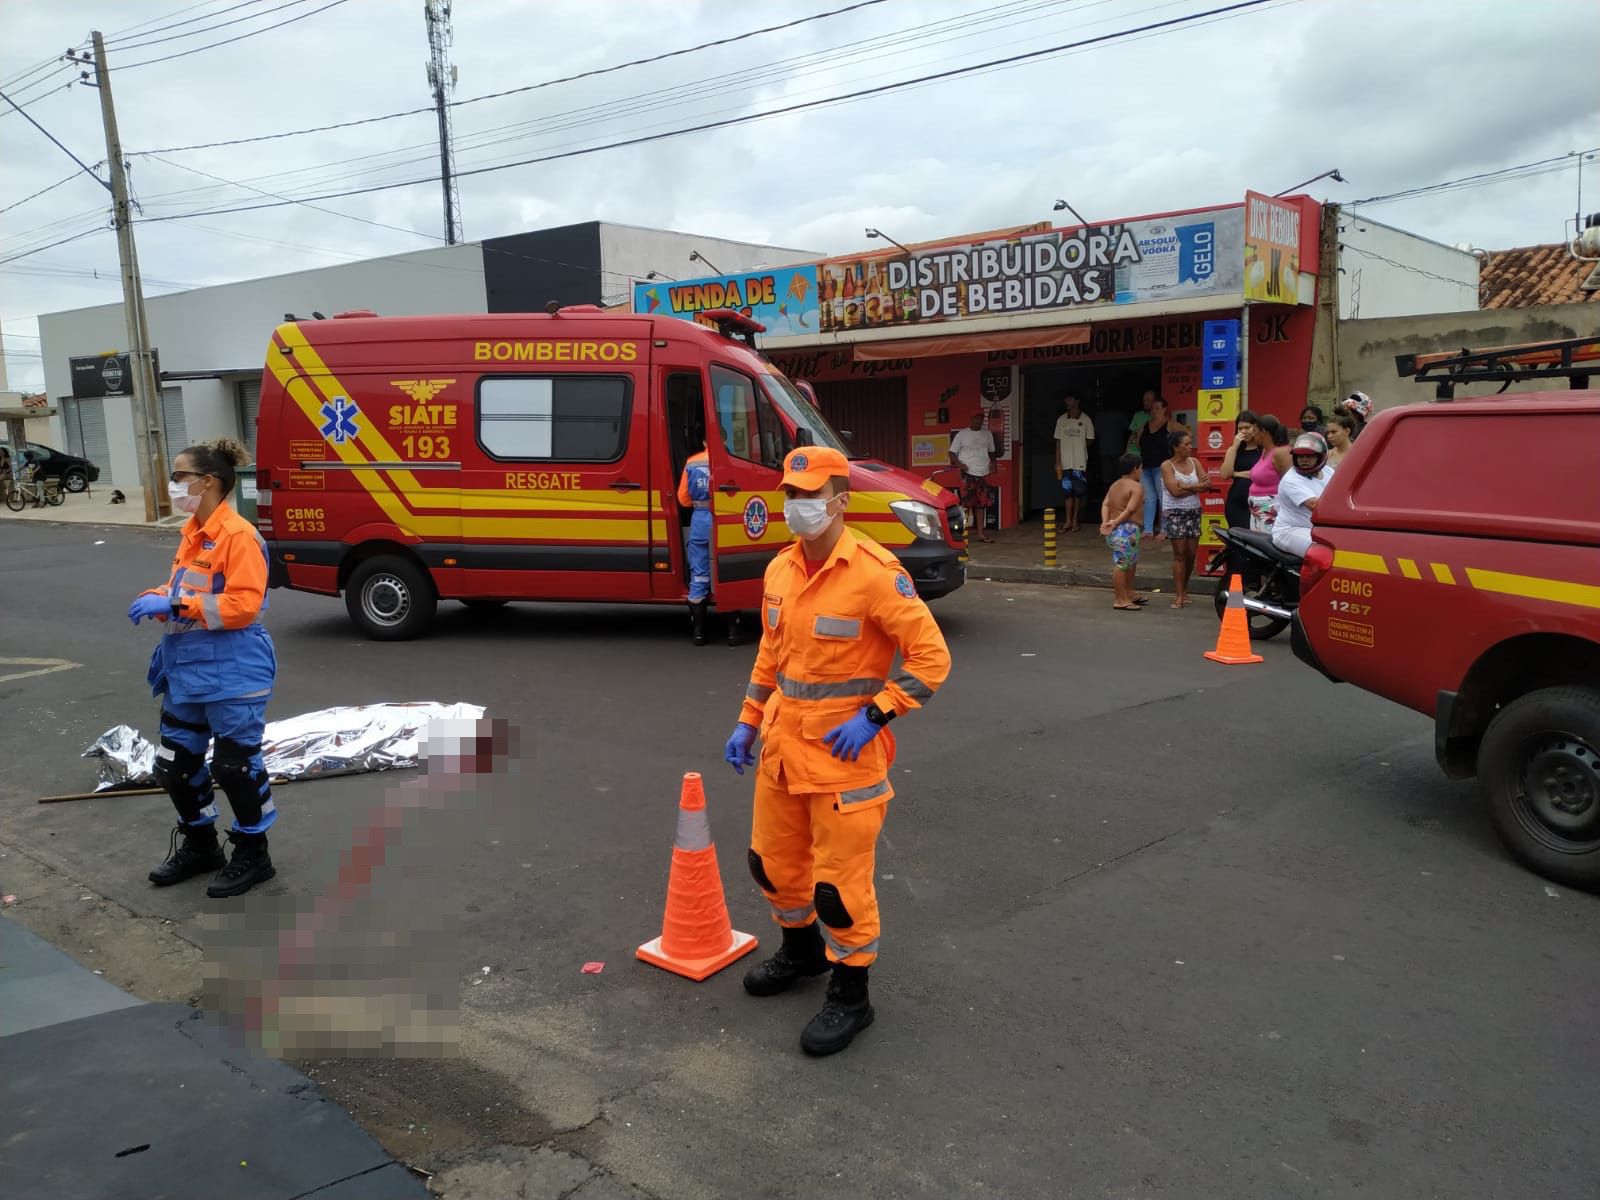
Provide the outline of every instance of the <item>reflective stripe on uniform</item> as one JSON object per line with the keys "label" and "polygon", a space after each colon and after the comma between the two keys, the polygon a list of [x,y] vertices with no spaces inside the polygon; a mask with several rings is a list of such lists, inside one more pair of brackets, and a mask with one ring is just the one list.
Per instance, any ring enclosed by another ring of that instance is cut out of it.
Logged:
{"label": "reflective stripe on uniform", "polygon": [[885,681],[881,678],[861,678],[830,682],[804,682],[791,679],[779,672],[776,677],[779,690],[784,697],[796,700],[814,700],[857,697],[872,697],[882,689]]}
{"label": "reflective stripe on uniform", "polygon": [[801,922],[808,921],[814,916],[815,910],[814,904],[809,903],[801,907],[790,909],[781,909],[775,905],[771,905],[774,915],[781,921]]}
{"label": "reflective stripe on uniform", "polygon": [[712,841],[708,818],[704,809],[697,810],[680,810],[674,848],[687,851],[705,850],[712,845]]}
{"label": "reflective stripe on uniform", "polygon": [[814,623],[814,631],[817,636],[840,638],[859,638],[862,626],[860,619],[849,619],[827,616],[816,616]]}
{"label": "reflective stripe on uniform", "polygon": [[819,922],[818,927],[825,943],[841,960],[853,954],[878,954],[880,939],[876,937],[864,945],[856,946],[849,946],[839,941],[827,925]]}
{"label": "reflective stripe on uniform", "polygon": [[886,779],[879,782],[862,788],[841,792],[839,796],[841,806],[860,803],[880,797],[890,792],[890,785]]}
{"label": "reflective stripe on uniform", "polygon": [[207,629],[215,631],[225,628],[218,601],[218,597],[214,594],[207,593],[199,597],[203,618]]}
{"label": "reflective stripe on uniform", "polygon": [[920,702],[924,702],[932,698],[934,690],[909,672],[901,671],[892,677],[890,681],[898,686],[910,696]]}
{"label": "reflective stripe on uniform", "polygon": [[752,683],[747,685],[746,694],[747,698],[759,704],[764,704],[773,694],[774,688]]}
{"label": "reflective stripe on uniform", "polygon": [[699,500],[693,502],[692,507],[693,509],[702,510],[710,510],[711,506],[710,501],[697,501]]}

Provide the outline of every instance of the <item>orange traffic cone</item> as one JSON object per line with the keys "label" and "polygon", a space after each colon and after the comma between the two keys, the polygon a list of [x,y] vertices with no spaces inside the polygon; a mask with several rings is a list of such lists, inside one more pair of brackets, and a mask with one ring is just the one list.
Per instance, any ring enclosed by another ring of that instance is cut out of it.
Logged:
{"label": "orange traffic cone", "polygon": [[1248,614],[1244,607],[1242,578],[1236,574],[1231,577],[1223,616],[1215,649],[1204,653],[1204,657],[1213,661],[1230,665],[1261,663],[1264,659],[1251,651]]}
{"label": "orange traffic cone", "polygon": [[701,774],[684,774],[662,935],[638,947],[637,958],[700,982],[756,948],[756,936],[732,930],[708,822]]}

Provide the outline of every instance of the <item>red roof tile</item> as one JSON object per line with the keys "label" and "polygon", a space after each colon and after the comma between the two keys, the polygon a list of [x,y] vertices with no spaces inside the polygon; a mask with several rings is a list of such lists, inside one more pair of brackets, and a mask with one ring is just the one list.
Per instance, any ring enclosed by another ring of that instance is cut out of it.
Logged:
{"label": "red roof tile", "polygon": [[1600,302],[1600,291],[1583,291],[1580,285],[1600,264],[1573,259],[1563,244],[1553,244],[1518,248],[1492,252],[1480,271],[1479,299],[1481,309],[1518,308],[1539,305]]}

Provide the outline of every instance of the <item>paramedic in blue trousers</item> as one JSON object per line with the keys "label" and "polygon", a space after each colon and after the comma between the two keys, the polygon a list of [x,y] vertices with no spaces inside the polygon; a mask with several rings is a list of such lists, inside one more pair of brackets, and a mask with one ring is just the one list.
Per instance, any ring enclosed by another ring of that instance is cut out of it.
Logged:
{"label": "paramedic in blue trousers", "polygon": [[[213,898],[236,896],[275,876],[265,833],[277,816],[261,751],[266,707],[275,679],[275,650],[260,618],[267,607],[268,551],[255,527],[228,504],[238,468],[250,460],[245,448],[229,438],[184,449],[174,461],[168,488],[174,510],[190,514],[167,583],[135,598],[127,613],[134,625],[149,617],[165,627],[148,669],[152,693],[163,698],[155,772],[179,815],[166,860],[148,874],[156,886],[174,885],[202,873],[217,872],[206,893]],[[220,787],[233,811],[232,857],[225,859],[217,837],[215,791]],[[205,753],[214,742],[210,765]]]}
{"label": "paramedic in blue trousers", "polygon": [[[696,646],[707,645],[706,618],[712,583],[712,542],[714,535],[714,517],[712,507],[712,484],[708,453],[702,440],[701,449],[686,460],[677,491],[679,506],[692,510],[686,545],[689,579],[688,603],[690,612],[693,641]],[[737,630],[730,614],[728,633],[729,644],[737,644]]]}

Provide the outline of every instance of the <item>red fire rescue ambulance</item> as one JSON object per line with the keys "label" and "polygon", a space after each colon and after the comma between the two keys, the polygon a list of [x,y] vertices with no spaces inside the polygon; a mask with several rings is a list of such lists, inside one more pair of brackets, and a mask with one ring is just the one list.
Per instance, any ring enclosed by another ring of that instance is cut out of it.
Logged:
{"label": "red fire rescue ambulance", "polygon": [[[690,516],[674,493],[684,460],[706,443],[714,476],[714,603],[725,612],[757,609],[765,565],[791,538],[782,520],[781,462],[798,445],[846,446],[811,403],[754,349],[757,324],[733,312],[718,313],[719,329],[671,318],[615,313],[580,305],[547,313],[382,318],[365,311],[278,326],[268,348],[258,423],[258,523],[273,557],[272,585],[344,597],[352,620],[371,638],[394,640],[424,632],[441,597],[486,606],[516,600],[683,603],[688,595],[684,537]],[[858,459],[851,464],[849,526],[897,553],[924,598],[939,597],[962,585],[962,515],[950,492],[886,464]]]}

